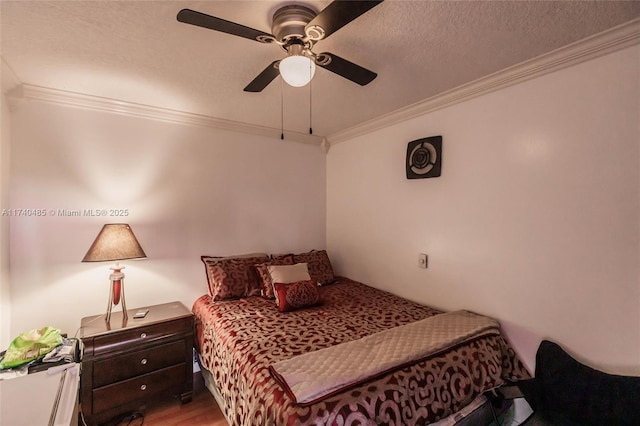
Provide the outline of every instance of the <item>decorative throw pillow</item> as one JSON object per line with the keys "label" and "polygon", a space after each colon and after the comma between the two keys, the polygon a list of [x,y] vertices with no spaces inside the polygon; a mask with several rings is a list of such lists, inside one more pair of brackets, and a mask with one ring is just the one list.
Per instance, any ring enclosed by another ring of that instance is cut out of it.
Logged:
{"label": "decorative throw pillow", "polygon": [[259,255],[258,257],[254,256],[246,257],[239,256],[218,258],[209,256],[202,256],[201,259],[205,265],[208,282],[209,293],[214,301],[243,297],[260,294],[260,285],[258,276],[252,265],[263,262],[269,257]]}
{"label": "decorative throw pillow", "polygon": [[255,265],[256,270],[260,279],[261,295],[266,298],[270,299],[274,299],[273,282],[267,266],[290,265],[294,265],[293,254],[274,257],[271,261]]}
{"label": "decorative throw pillow", "polygon": [[311,280],[306,263],[300,263],[292,265],[272,265],[267,267],[273,283],[289,283],[299,281]]}
{"label": "decorative throw pillow", "polygon": [[273,285],[274,296],[276,300],[276,305],[279,305],[278,294],[275,290],[275,283],[288,283],[311,280],[306,263],[298,263],[300,264],[275,266],[268,266],[269,271]]}
{"label": "decorative throw pillow", "polygon": [[278,309],[282,312],[287,312],[306,307],[310,307],[319,304],[320,300],[319,292],[317,282],[308,280],[289,283],[281,283],[277,282],[273,285],[276,296]]}
{"label": "decorative throw pillow", "polygon": [[307,253],[295,254],[294,258],[295,263],[307,263],[309,272],[312,279],[317,281],[319,285],[325,285],[330,284],[335,281],[333,269],[326,250],[313,250]]}

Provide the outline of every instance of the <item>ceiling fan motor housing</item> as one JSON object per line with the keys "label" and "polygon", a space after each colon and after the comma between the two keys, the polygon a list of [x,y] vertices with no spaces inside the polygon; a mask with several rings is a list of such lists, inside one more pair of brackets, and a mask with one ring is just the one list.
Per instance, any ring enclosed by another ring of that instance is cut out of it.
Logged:
{"label": "ceiling fan motor housing", "polygon": [[289,5],[281,8],[276,11],[273,16],[272,33],[278,41],[285,42],[290,39],[295,38],[303,39],[306,36],[305,27],[312,19],[316,17],[317,13],[311,9],[307,7],[299,5]]}

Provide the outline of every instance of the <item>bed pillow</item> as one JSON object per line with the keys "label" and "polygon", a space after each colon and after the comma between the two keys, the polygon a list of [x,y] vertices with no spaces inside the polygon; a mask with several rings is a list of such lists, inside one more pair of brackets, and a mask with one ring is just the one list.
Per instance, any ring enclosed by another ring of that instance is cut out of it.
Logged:
{"label": "bed pillow", "polygon": [[274,298],[273,282],[267,266],[294,265],[293,254],[289,254],[275,257],[270,261],[255,265],[256,270],[260,279],[261,295],[269,300]]}
{"label": "bed pillow", "polygon": [[224,259],[245,258],[256,257],[265,258],[269,258],[269,254],[262,252],[254,252],[256,253],[251,253],[238,255],[222,256],[215,256],[205,255],[201,256],[201,260],[208,259]]}
{"label": "bed pillow", "polygon": [[271,255],[271,261],[276,261],[274,262],[281,261],[288,261],[290,258],[293,263],[293,256],[295,256],[291,253],[287,253],[289,254],[285,254]]}
{"label": "bed pillow", "polygon": [[266,254],[255,253],[257,254],[226,257],[201,256],[201,259],[205,265],[208,283],[209,293],[214,301],[238,298],[243,297],[260,294],[260,284],[258,275],[253,265],[263,262],[268,258]]}
{"label": "bed pillow", "polygon": [[317,281],[319,285],[325,285],[333,283],[335,280],[333,269],[326,250],[313,250],[309,252],[297,254],[294,255],[294,263],[307,263],[310,276],[313,280]]}
{"label": "bed pillow", "polygon": [[318,305],[320,301],[319,291],[317,281],[309,280],[287,283],[276,282],[274,285],[274,291],[276,295],[277,305],[278,309],[282,312],[287,312],[299,309]]}

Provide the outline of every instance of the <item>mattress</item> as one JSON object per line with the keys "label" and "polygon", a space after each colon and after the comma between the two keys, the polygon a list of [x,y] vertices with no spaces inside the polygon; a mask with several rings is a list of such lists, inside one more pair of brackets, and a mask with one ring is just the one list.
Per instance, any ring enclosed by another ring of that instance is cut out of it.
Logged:
{"label": "mattress", "polygon": [[202,365],[206,369],[218,392],[217,399],[230,425],[344,425],[353,424],[424,425],[444,418],[466,406],[482,393],[505,383],[530,376],[513,350],[500,333],[492,332],[470,338],[393,371],[387,372],[308,406],[297,405],[270,373],[269,368],[274,363],[304,354],[355,340],[441,314],[439,310],[410,301],[346,278],[338,278],[337,282],[320,288],[322,305],[284,313],[280,312],[273,301],[256,296],[236,300],[214,301],[207,295],[200,297],[193,305],[196,322],[197,347]]}

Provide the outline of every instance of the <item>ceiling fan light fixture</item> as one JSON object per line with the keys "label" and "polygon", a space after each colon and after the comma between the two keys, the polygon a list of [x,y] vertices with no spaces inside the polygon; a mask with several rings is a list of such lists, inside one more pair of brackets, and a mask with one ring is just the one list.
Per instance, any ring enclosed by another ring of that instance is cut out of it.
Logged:
{"label": "ceiling fan light fixture", "polygon": [[280,61],[279,66],[280,74],[286,83],[294,87],[302,87],[309,83],[314,76],[316,67],[314,62],[310,57],[299,55],[290,55]]}

